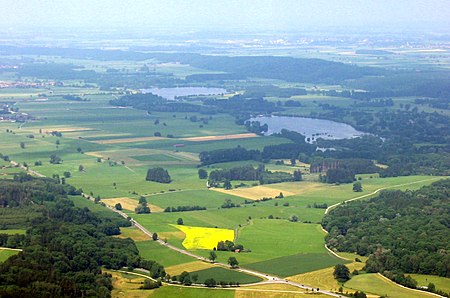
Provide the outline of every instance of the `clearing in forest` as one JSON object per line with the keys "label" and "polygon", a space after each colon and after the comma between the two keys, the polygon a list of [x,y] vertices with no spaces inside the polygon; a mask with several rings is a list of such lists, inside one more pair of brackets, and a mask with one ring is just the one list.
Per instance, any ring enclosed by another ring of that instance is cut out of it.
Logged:
{"label": "clearing in forest", "polygon": [[198,227],[187,226],[181,225],[171,225],[185,233],[186,237],[182,243],[186,249],[212,249],[217,246],[218,241],[224,241],[228,240],[230,241],[234,241],[234,231],[229,229],[210,228]]}
{"label": "clearing in forest", "polygon": [[226,140],[233,139],[252,138],[257,137],[259,136],[253,133],[244,133],[242,134],[235,134],[223,135],[211,136],[193,137],[185,138],[181,138],[181,140],[189,141],[194,142],[209,141]]}

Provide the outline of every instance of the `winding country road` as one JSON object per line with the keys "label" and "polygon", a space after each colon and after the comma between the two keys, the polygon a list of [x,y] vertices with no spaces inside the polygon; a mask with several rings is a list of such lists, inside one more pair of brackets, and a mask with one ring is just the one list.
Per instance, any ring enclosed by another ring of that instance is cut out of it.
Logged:
{"label": "winding country road", "polygon": [[[344,297],[342,295],[332,292],[294,282],[275,276],[256,271],[243,268],[237,268],[233,270],[259,277],[266,280],[261,282],[244,285],[247,286],[251,286],[269,284],[284,284],[293,286],[301,289],[323,294],[333,297]],[[407,183],[380,188],[371,193],[347,200],[343,202],[332,205],[326,209],[325,214],[326,214],[332,209],[344,203],[368,197],[376,194],[382,190],[396,187],[403,186],[434,180],[441,179],[441,177],[435,177],[433,178]],[[167,243],[160,239],[156,241],[162,245],[177,252],[205,262],[212,263],[209,259],[195,254]],[[109,205],[105,204],[106,207],[114,212],[127,219],[130,218],[130,222],[137,228],[150,237],[154,234],[125,213]],[[44,177],[46,176],[21,165],[19,166],[30,173],[39,177]],[[218,262],[212,264],[226,268],[230,268],[230,266],[226,264]],[[82,193],[82,196],[90,200],[95,201],[95,198],[86,194]],[[10,162],[15,166],[20,165],[16,162],[12,161]]]}

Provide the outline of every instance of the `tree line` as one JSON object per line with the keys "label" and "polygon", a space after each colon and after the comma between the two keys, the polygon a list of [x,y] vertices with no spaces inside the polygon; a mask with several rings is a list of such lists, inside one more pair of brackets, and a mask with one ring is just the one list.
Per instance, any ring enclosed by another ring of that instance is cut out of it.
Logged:
{"label": "tree line", "polygon": [[450,206],[450,179],[436,182],[417,191],[384,191],[378,196],[367,201],[356,201],[337,207],[324,217],[322,225],[329,233],[326,237],[327,246],[341,251],[352,252],[369,257],[365,267],[366,272],[381,272],[389,277],[401,279],[403,273],[433,274],[446,277],[450,277],[450,256],[444,252],[450,248],[450,231],[448,227],[448,206]]}

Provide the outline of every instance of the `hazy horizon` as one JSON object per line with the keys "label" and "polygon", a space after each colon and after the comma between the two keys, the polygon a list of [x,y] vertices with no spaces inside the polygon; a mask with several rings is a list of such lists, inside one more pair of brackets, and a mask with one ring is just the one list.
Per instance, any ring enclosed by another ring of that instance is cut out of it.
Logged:
{"label": "hazy horizon", "polygon": [[198,0],[183,1],[165,0],[137,0],[132,2],[113,0],[90,1],[86,0],[73,1],[29,0],[2,0],[3,16],[0,20],[0,24],[4,29],[11,30],[23,28],[31,29],[52,28],[56,30],[78,28],[93,30],[103,30],[115,28],[127,29],[132,28],[141,29],[162,28],[173,31],[194,29],[199,30],[228,30],[257,31],[276,30],[299,31],[317,28],[363,28],[369,30],[381,28],[390,28],[394,31],[425,28],[445,32],[450,31],[450,6],[448,0],[412,1],[403,0],[393,1],[381,0],[377,1],[359,0],[326,1],[322,0],[312,1],[294,0],[274,1],[270,0],[250,1],[228,0],[224,1]]}

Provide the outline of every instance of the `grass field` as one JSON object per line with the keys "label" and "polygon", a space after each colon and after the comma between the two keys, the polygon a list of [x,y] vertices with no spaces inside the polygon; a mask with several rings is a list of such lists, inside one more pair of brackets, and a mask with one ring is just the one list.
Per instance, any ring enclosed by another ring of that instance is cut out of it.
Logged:
{"label": "grass field", "polygon": [[234,230],[213,228],[194,227],[190,226],[178,225],[172,225],[186,234],[186,236],[182,243],[185,248],[190,249],[207,249],[211,250],[216,247],[218,242],[227,240],[234,241]]}
{"label": "grass field", "polygon": [[178,265],[170,266],[165,268],[165,271],[172,276],[179,275],[183,272],[186,271],[186,272],[190,272],[211,268],[216,266],[212,264],[207,262],[199,261],[193,261],[195,262],[186,263]]}
{"label": "grass field", "polygon": [[425,292],[413,290],[401,287],[394,283],[382,277],[377,274],[364,274],[355,276],[352,279],[345,283],[345,287],[348,288],[365,292],[381,296],[384,295],[388,297],[405,298],[409,298],[436,297],[436,296]]}
{"label": "grass field", "polygon": [[450,293],[450,278],[443,277],[430,275],[414,274],[406,274],[409,275],[418,282],[418,286],[428,286],[429,283],[433,283],[436,287],[436,289],[443,291],[447,293]]}
{"label": "grass field", "polygon": [[155,260],[159,263],[166,267],[187,263],[192,263],[190,262],[196,261],[196,259],[169,249],[152,240],[147,241],[142,241],[136,242],[136,245],[142,258],[150,260]]}
{"label": "grass field", "polygon": [[[305,284],[309,285],[313,287],[317,287],[321,289],[333,291],[338,291],[339,287],[341,286],[333,276],[334,267],[330,267],[324,269],[318,270],[297,275],[288,277],[287,279],[301,284]],[[357,263],[356,262],[352,263],[346,264],[350,271],[351,272],[356,269],[356,270],[360,270],[364,267],[365,263]]]}
{"label": "grass field", "polygon": [[26,230],[22,229],[10,229],[6,230],[0,230],[0,234],[6,234],[10,235],[17,234],[24,235],[26,232]]}
{"label": "grass field", "polygon": [[0,263],[4,262],[5,261],[10,257],[19,253],[19,251],[11,250],[0,248]]}
{"label": "grass field", "polygon": [[235,298],[235,290],[224,290],[219,288],[215,289],[181,287],[165,286],[158,289],[149,291],[151,296],[149,297],[172,297],[195,298],[208,298],[212,297],[219,298]]}
{"label": "grass field", "polygon": [[238,271],[230,269],[226,269],[221,267],[215,267],[206,269],[202,270],[192,271],[191,274],[197,274],[199,282],[203,283],[206,279],[210,278],[214,278],[218,282],[223,281],[228,283],[228,282],[232,281],[241,283],[239,284],[253,283],[261,281],[262,279],[258,277],[242,273]]}
{"label": "grass field", "polygon": [[121,229],[120,227],[121,234],[116,237],[121,238],[130,238],[136,242],[140,241],[144,241],[151,240],[151,237],[140,230],[134,227],[122,227]]}

